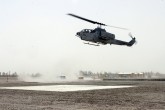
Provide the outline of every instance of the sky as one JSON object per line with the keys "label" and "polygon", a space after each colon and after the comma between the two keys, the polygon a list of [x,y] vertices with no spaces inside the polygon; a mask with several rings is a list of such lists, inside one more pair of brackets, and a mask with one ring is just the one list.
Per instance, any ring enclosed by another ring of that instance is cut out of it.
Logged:
{"label": "sky", "polygon": [[[49,74],[62,73],[64,74],[75,73],[81,70],[89,70],[95,72],[144,72],[149,71],[165,73],[165,58],[164,60],[165,52],[165,0],[0,0],[0,72],[7,71],[22,73],[38,73]],[[71,13],[96,21],[109,25],[122,27],[130,29],[126,31],[103,26],[108,32],[115,34],[116,39],[127,41],[132,40],[128,35],[129,31],[136,38],[138,43],[130,47],[114,45],[108,45],[94,46],[83,44],[83,41],[74,35],[83,29],[93,29],[97,27],[97,25],[93,24],[68,16],[67,13]]]}

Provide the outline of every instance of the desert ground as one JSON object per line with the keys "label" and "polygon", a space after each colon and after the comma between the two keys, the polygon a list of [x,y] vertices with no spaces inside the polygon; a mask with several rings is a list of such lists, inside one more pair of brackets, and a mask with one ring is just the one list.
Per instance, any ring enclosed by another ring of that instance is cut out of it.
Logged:
{"label": "desert ground", "polygon": [[69,82],[47,83],[26,82],[20,81],[11,81],[9,80],[8,82],[4,81],[0,81],[0,87],[9,86],[26,86],[31,85],[29,86],[38,85],[61,85],[66,84],[75,85],[106,85],[104,86],[111,85],[131,85],[135,87],[127,88],[110,89],[98,90],[83,91],[69,92],[56,92],[42,91],[20,90],[16,90],[0,89],[0,110],[165,110],[165,81],[97,81],[93,80],[89,81],[81,81]]}

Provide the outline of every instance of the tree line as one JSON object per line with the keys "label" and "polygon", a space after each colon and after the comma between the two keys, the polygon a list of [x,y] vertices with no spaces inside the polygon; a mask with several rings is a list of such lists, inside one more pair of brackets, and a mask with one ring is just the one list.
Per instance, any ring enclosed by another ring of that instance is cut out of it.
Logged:
{"label": "tree line", "polygon": [[0,77],[18,77],[18,76],[17,72],[13,72],[12,74],[9,70],[9,72],[0,72]]}

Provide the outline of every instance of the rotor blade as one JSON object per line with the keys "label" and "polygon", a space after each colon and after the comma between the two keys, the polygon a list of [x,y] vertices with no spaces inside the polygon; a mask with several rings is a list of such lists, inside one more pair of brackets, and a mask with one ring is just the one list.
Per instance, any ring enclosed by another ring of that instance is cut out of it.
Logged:
{"label": "rotor blade", "polygon": [[79,19],[84,20],[91,23],[96,24],[103,25],[104,26],[108,26],[105,24],[101,23],[87,19],[73,14],[69,13],[66,15],[69,15],[73,17],[75,17]]}
{"label": "rotor blade", "polygon": [[90,20],[76,15],[70,13],[66,14],[71,16],[74,17],[75,17],[82,20],[95,24],[106,26],[107,26],[120,29],[127,30],[128,30],[128,29],[120,27],[107,25],[102,23]]}
{"label": "rotor blade", "polygon": [[113,26],[107,25],[107,26],[120,29],[126,30],[130,30],[129,29],[120,27]]}

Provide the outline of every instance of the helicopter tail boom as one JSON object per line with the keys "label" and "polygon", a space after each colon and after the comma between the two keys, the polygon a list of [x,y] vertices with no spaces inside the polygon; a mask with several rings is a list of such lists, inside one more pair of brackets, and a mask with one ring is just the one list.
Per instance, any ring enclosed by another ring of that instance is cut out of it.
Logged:
{"label": "helicopter tail boom", "polygon": [[136,38],[134,36],[133,38],[131,34],[128,35],[132,38],[131,41],[127,42],[115,39],[114,41],[110,42],[110,44],[123,45],[129,46],[130,47],[136,42]]}
{"label": "helicopter tail boom", "polygon": [[130,42],[128,42],[127,46],[131,46],[136,42],[135,38],[136,39],[135,37],[133,38],[132,39]]}

